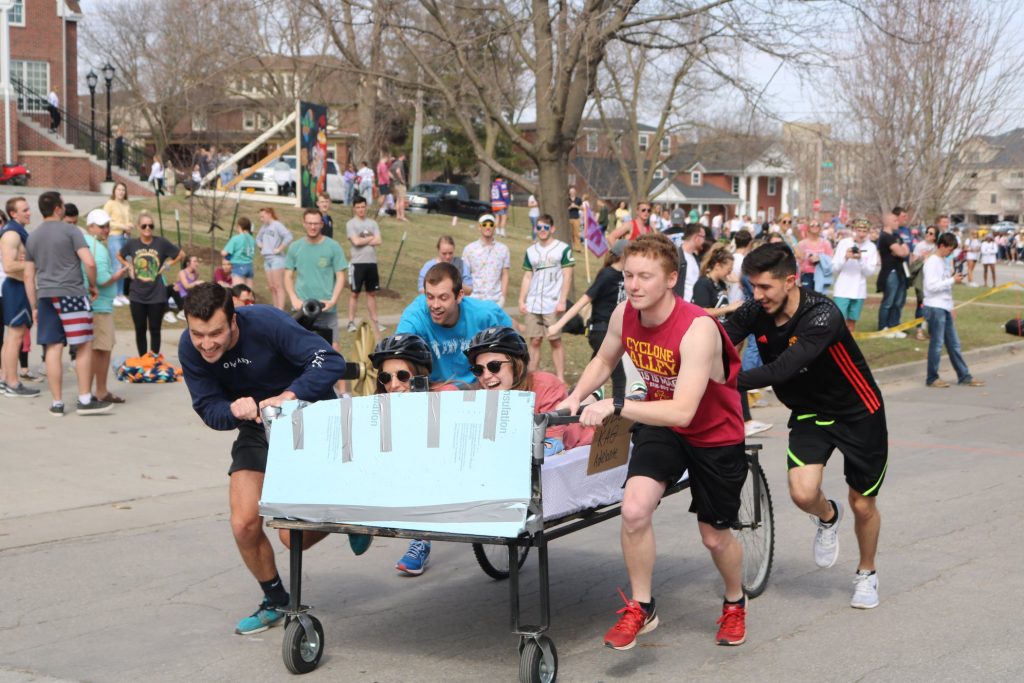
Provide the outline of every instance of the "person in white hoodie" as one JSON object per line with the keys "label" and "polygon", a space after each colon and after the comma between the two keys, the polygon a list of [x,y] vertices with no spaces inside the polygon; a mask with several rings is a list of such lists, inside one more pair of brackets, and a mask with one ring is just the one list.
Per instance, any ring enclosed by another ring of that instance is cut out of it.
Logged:
{"label": "person in white hoodie", "polygon": [[869,239],[870,223],[864,219],[858,219],[853,222],[853,236],[840,240],[836,247],[832,261],[833,283],[833,299],[843,315],[850,333],[854,331],[867,295],[867,279],[877,268],[879,262],[877,248]]}
{"label": "person in white hoodie", "polygon": [[975,387],[984,386],[985,382],[973,378],[963,358],[952,312],[954,306],[952,288],[963,280],[964,275],[961,271],[951,272],[947,258],[957,246],[956,237],[950,233],[944,233],[937,239],[935,251],[926,259],[923,268],[923,283],[924,295],[923,310],[930,334],[927,364],[926,386],[936,388],[950,387],[949,383],[939,378],[938,369],[942,347],[946,347],[951,363],[957,375],[959,385]]}

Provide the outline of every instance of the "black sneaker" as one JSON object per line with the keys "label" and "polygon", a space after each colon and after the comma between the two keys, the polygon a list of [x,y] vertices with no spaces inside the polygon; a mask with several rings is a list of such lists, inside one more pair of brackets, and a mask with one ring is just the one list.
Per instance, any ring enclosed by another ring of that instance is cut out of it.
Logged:
{"label": "black sneaker", "polygon": [[76,412],[80,415],[86,416],[104,413],[110,411],[112,407],[111,403],[99,399],[94,396],[88,404],[84,404],[80,401],[77,402],[76,408]]}
{"label": "black sneaker", "polygon": [[52,405],[49,409],[49,414],[54,417],[64,417],[64,404],[60,403],[61,404]]}

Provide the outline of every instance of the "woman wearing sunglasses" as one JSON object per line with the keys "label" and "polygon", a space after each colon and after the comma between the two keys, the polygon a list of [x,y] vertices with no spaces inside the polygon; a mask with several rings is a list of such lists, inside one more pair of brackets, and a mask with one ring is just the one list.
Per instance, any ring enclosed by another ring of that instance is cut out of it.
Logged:
{"label": "woman wearing sunglasses", "polygon": [[[568,396],[567,386],[553,374],[541,371],[528,372],[529,353],[528,345],[521,335],[510,327],[491,327],[480,332],[472,338],[465,353],[469,360],[471,373],[478,378],[474,389],[528,391],[536,394],[534,410],[536,414],[552,411]],[[545,450],[546,456],[579,446],[590,445],[595,430],[577,424],[550,426],[546,431]]]}
{"label": "woman wearing sunglasses", "polygon": [[[377,372],[377,394],[390,393],[405,393],[412,390],[414,378],[423,378],[419,381],[426,382],[432,368],[432,358],[430,348],[424,339],[414,334],[397,334],[380,341],[368,358]],[[423,573],[428,563],[431,547],[430,541],[412,540],[405,555],[396,564],[397,570],[411,576],[418,576]],[[436,391],[452,390],[456,387],[448,384],[431,387]]]}
{"label": "woman wearing sunglasses", "polygon": [[[119,262],[128,269],[132,281],[128,295],[139,356],[143,356],[148,350],[157,357],[160,351],[163,316],[167,307],[168,292],[164,273],[183,258],[184,252],[177,246],[162,237],[154,235],[155,222],[151,214],[143,210],[138,217],[139,237],[131,239],[123,246],[117,256]],[[150,334],[150,343],[147,348],[146,337],[147,327]]]}

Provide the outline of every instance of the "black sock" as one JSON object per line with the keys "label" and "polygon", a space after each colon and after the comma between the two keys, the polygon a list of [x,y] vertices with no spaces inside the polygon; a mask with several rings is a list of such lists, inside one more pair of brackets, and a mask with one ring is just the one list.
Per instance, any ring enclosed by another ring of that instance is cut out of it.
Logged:
{"label": "black sock", "polygon": [[646,603],[638,601],[638,603],[644,610],[648,615],[654,614],[655,604],[655,600],[652,595],[651,601]]}
{"label": "black sock", "polygon": [[729,601],[723,597],[723,604],[728,605],[738,605],[745,606],[746,601],[746,597],[744,594],[739,600],[735,601]]}
{"label": "black sock", "polygon": [[286,606],[289,602],[289,595],[285,590],[279,575],[275,575],[274,580],[263,582],[259,582],[261,588],[270,603],[277,606]]}
{"label": "black sock", "polygon": [[856,574],[861,575],[866,575],[868,576],[876,574],[876,570],[862,570],[858,569],[856,573]]}
{"label": "black sock", "polygon": [[829,503],[833,510],[833,515],[831,521],[827,522],[821,521],[821,525],[827,528],[832,526],[838,519],[838,508],[837,504],[833,501],[829,499]]}

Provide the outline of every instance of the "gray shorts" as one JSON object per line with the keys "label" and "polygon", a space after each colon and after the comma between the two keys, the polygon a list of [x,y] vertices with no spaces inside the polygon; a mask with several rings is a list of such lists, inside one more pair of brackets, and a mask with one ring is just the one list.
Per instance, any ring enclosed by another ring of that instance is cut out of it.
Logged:
{"label": "gray shorts", "polygon": [[320,313],[314,325],[314,330],[321,330],[330,331],[331,337],[329,341],[333,344],[337,343],[338,331],[338,315],[336,310],[325,310]]}
{"label": "gray shorts", "polygon": [[286,257],[281,254],[263,254],[264,264],[264,270],[276,270],[285,268]]}

